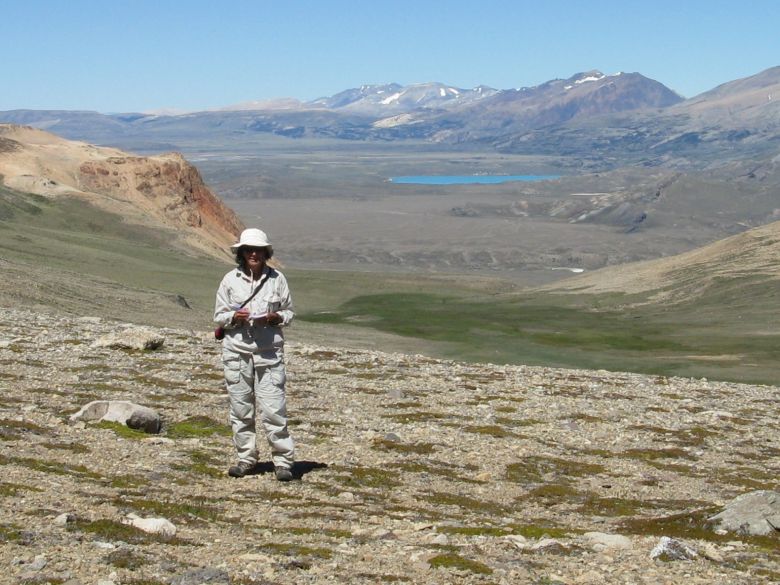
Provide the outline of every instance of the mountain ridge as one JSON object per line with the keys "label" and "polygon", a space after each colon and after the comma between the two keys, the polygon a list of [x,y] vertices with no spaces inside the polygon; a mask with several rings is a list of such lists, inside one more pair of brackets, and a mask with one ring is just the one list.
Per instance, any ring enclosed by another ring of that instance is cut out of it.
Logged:
{"label": "mountain ridge", "polygon": [[178,150],[206,139],[249,148],[258,136],[276,136],[285,139],[333,139],[351,142],[394,143],[414,142],[431,149],[454,151],[481,150],[524,155],[529,154],[578,159],[603,170],[632,164],[706,168],[714,162],[772,155],[780,138],[780,100],[771,97],[780,94],[780,67],[774,67],[742,79],[729,82],[686,100],[667,87],[638,73],[604,74],[596,70],[582,72],[565,79],[554,79],[530,88],[499,90],[482,86],[468,90],[435,82],[404,86],[393,84],[366,85],[304,103],[289,98],[176,115],[129,113],[107,115],[94,112],[16,110],[0,112],[0,121],[30,125],[55,132],[69,138],[151,152]]}
{"label": "mountain ridge", "polygon": [[23,126],[0,124],[0,174],[3,184],[14,190],[49,197],[73,197],[85,200],[128,221],[174,230],[181,245],[217,257],[225,257],[227,249],[243,226],[237,215],[206,187],[198,171],[179,152],[147,157],[132,155],[117,149],[70,141],[41,130]]}

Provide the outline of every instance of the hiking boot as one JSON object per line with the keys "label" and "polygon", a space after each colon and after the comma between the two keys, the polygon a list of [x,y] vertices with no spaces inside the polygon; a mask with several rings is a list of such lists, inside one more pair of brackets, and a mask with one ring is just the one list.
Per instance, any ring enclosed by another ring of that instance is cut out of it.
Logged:
{"label": "hiking boot", "polygon": [[275,469],[276,480],[284,482],[290,481],[294,478],[290,468],[277,466]]}
{"label": "hiking boot", "polygon": [[238,464],[229,468],[228,473],[229,476],[237,478],[241,478],[250,473],[255,467],[255,463],[252,463],[240,460]]}

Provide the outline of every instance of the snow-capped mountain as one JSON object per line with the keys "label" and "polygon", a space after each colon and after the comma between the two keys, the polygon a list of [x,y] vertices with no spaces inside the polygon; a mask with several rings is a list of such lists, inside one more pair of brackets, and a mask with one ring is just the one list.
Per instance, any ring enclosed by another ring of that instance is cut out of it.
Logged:
{"label": "snow-capped mountain", "polygon": [[364,85],[359,88],[349,89],[329,97],[320,98],[308,103],[308,107],[317,107],[329,109],[343,109],[359,113],[381,115],[412,111],[418,109],[446,109],[464,104],[472,103],[495,94],[497,90],[483,85],[472,89],[459,88],[435,82],[404,86],[394,83],[382,85]]}
{"label": "snow-capped mountain", "polygon": [[185,115],[101,114],[96,112],[27,110],[0,112],[0,121],[42,127],[69,138],[144,150],[173,149],[200,136],[236,142],[265,133],[291,138],[324,138],[354,141],[401,141],[409,139],[459,149],[479,147],[514,153],[641,159],[651,157],[654,164],[671,156],[683,156],[709,161],[723,155],[753,157],[776,152],[780,113],[780,66],[731,82],[687,100],[669,88],[638,73],[608,74],[595,70],[578,73],[566,79],[554,79],[532,87],[498,90],[483,86],[467,89],[441,83],[365,85],[302,104],[292,99],[245,103],[219,110],[192,112]]}

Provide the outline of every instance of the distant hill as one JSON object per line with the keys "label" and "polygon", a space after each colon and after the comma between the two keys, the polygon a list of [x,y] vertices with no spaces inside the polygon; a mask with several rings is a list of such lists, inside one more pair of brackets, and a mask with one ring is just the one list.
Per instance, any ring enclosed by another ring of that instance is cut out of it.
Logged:
{"label": "distant hill", "polygon": [[[643,302],[663,303],[688,302],[712,293],[714,288],[721,287],[730,283],[745,287],[767,285],[776,290],[780,282],[780,221],[761,226],[676,256],[609,267],[578,276],[543,287],[550,292],[575,292],[579,294],[596,294],[616,292],[632,295],[644,295]],[[773,313],[778,311],[772,306]]]}
{"label": "distant hill", "polygon": [[360,86],[304,103],[290,98],[237,104],[216,110],[175,115],[129,113],[108,115],[92,112],[14,110],[0,113],[0,121],[43,128],[69,138],[157,153],[207,141],[236,145],[249,144],[259,135],[268,134],[288,138],[318,138],[389,143],[415,141],[434,149],[461,150],[486,149],[508,153],[574,157],[604,169],[629,164],[706,167],[717,162],[769,156],[777,151],[780,140],[780,108],[777,95],[780,88],[780,66],[744,79],[733,81],[686,100],[659,82],[637,73],[605,74],[596,70],[578,73],[566,79],[554,79],[537,86],[514,89],[496,89],[484,86],[468,89],[433,82],[402,86],[396,83]]}
{"label": "distant hill", "polygon": [[226,257],[228,247],[243,226],[237,216],[205,186],[198,171],[177,153],[148,157],[134,156],[116,149],[98,147],[85,143],[69,141],[44,131],[29,127],[0,124],[0,175],[5,186],[21,193],[30,193],[50,198],[73,198],[88,202],[128,222],[174,233],[179,245],[217,257]]}

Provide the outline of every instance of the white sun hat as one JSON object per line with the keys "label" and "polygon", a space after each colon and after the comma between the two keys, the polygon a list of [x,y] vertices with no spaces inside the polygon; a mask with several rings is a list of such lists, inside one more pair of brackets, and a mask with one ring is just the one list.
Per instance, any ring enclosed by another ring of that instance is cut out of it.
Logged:
{"label": "white sun hat", "polygon": [[236,243],[230,246],[231,250],[235,251],[241,247],[245,246],[258,247],[271,247],[271,244],[268,240],[266,233],[259,229],[255,228],[250,228],[243,231],[240,236],[239,242]]}

